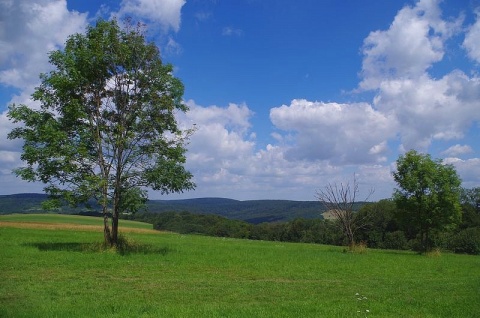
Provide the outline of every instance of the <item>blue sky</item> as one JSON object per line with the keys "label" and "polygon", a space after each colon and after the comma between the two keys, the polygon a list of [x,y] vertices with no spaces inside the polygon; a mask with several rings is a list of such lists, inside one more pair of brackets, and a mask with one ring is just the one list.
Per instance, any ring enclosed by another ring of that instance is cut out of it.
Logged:
{"label": "blue sky", "polygon": [[190,107],[190,112],[178,116],[179,123],[186,128],[194,124],[198,128],[188,147],[187,167],[195,176],[197,190],[178,195],[162,196],[152,192],[151,198],[225,197],[237,199],[274,199],[315,200],[315,191],[330,182],[346,182],[355,174],[363,192],[375,188],[373,199],[390,197],[394,186],[391,174],[398,156],[410,149],[426,152],[455,166],[466,187],[480,186],[480,78],[479,74],[480,52],[480,0],[363,1],[311,0],[125,0],[121,1],[47,0],[0,1],[0,194],[41,191],[41,185],[25,183],[11,175],[11,169],[19,165],[20,143],[8,141],[5,136],[13,126],[6,118],[6,106],[13,102],[39,107],[28,98],[38,83],[38,74],[49,70],[47,51],[61,49],[68,34],[82,32],[99,17],[105,18],[130,16],[147,24],[149,39],[160,47],[164,61],[174,64],[176,74],[185,84],[185,101]]}

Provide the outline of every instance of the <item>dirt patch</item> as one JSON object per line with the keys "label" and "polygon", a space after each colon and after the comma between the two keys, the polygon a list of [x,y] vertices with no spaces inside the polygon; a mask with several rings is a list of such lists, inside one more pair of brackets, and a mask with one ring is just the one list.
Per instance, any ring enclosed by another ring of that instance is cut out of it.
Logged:
{"label": "dirt patch", "polygon": [[[103,226],[97,225],[86,225],[66,223],[53,223],[31,222],[18,222],[0,221],[0,227],[9,227],[31,229],[36,229],[59,230],[73,230],[84,231],[103,232]],[[120,231],[130,233],[161,233],[158,231],[151,229],[132,228],[119,226]]]}

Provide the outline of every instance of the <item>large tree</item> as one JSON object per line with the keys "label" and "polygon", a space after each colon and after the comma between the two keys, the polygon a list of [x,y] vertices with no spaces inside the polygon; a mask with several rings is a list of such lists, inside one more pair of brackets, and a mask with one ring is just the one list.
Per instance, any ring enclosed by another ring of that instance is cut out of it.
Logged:
{"label": "large tree", "polygon": [[11,121],[22,124],[9,133],[9,139],[24,139],[22,158],[26,165],[15,170],[17,175],[28,181],[40,181],[46,184],[45,190],[55,204],[64,199],[73,206],[94,199],[101,206],[104,217],[104,242],[112,246],[118,243],[118,221],[120,213],[136,211],[147,199],[147,188],[158,190],[162,193],[177,192],[194,188],[191,174],[185,170],[185,143],[190,131],[181,131],[175,117],[176,111],[187,112],[187,107],[182,101],[184,87],[181,81],[173,76],[172,66],[162,62],[158,48],[154,44],[146,42],[143,25],[132,25],[128,20],[124,29],[114,20],[110,21],[98,20],[95,26],[88,27],[85,34],[75,34],[69,37],[64,49],[51,52],[49,56],[54,71],[40,75],[41,83],[32,96],[40,105],[39,110],[23,105],[11,105],[8,114]]}
{"label": "large tree", "polygon": [[399,219],[404,224],[408,224],[408,230],[420,236],[421,247],[424,252],[428,251],[432,246],[431,237],[432,230],[443,231],[459,223],[461,219],[460,194],[461,181],[452,165],[445,164],[440,160],[434,160],[427,154],[422,154],[412,150],[397,159],[397,171],[393,172],[393,176],[399,188],[395,190],[393,196],[399,210]]}

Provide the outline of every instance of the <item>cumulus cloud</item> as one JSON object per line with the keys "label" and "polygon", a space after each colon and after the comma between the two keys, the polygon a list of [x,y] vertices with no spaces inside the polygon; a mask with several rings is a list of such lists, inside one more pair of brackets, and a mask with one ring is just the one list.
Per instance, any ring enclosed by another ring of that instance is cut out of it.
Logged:
{"label": "cumulus cloud", "polygon": [[[51,68],[48,62],[48,52],[61,48],[69,35],[78,32],[83,32],[87,23],[87,15],[68,10],[66,0],[18,0],[14,1],[0,1],[0,85],[12,87],[17,91],[9,103],[26,104],[32,107],[37,107],[30,97],[39,81],[39,74],[46,72]],[[20,166],[20,151],[22,142],[18,140],[11,141],[7,139],[7,134],[16,126],[9,121],[6,115],[5,105],[1,105],[0,109],[4,110],[0,115],[0,158],[1,188],[13,192],[25,192],[23,188],[25,184],[15,183],[16,179],[11,173],[13,168]],[[41,189],[36,185],[28,185],[36,189]]]}
{"label": "cumulus cloud", "polygon": [[462,186],[466,188],[471,188],[479,186],[478,180],[480,180],[480,158],[475,158],[464,160],[453,157],[449,157],[451,158],[446,158],[442,161],[447,164],[452,164],[455,168],[463,183]]}
{"label": "cumulus cloud", "polygon": [[455,145],[450,147],[441,153],[447,156],[454,157],[460,156],[466,154],[473,153],[473,149],[469,146],[467,145],[463,145],[457,144]]}
{"label": "cumulus cloud", "polygon": [[395,118],[400,136],[406,149],[414,148],[426,151],[433,140],[448,140],[462,138],[473,122],[480,120],[480,115],[477,110],[480,106],[480,82],[478,78],[470,78],[460,71],[453,71],[438,80],[433,79],[427,74],[415,78],[390,80],[382,83],[374,102],[375,107],[383,113]]}
{"label": "cumulus cloud", "polygon": [[[190,99],[187,103],[191,110],[186,114],[179,114],[178,119],[181,125],[186,128],[195,124],[196,130],[188,145],[187,160],[187,168],[194,174],[197,185],[194,196],[212,196],[212,193],[220,193],[224,196],[240,199],[288,198],[301,200],[305,199],[314,200],[314,190],[321,185],[322,180],[330,180],[334,178],[340,181],[351,177],[352,170],[345,171],[342,167],[331,163],[327,160],[315,159],[315,164],[307,160],[289,158],[291,149],[283,143],[284,139],[279,133],[274,133],[280,142],[276,145],[268,144],[264,149],[258,149],[254,138],[256,133],[252,129],[251,121],[253,113],[246,104],[230,104],[224,107],[218,106],[200,106]],[[374,175],[380,175],[380,168],[374,168],[368,169],[366,165],[361,179],[366,182],[370,182]]]}
{"label": "cumulus cloud", "polygon": [[330,160],[336,163],[359,163],[383,161],[387,149],[386,144],[387,137],[394,135],[394,126],[389,118],[374,109],[367,103],[347,104],[312,102],[305,100],[293,100],[290,105],[284,105],[270,110],[270,119],[276,127],[281,130],[294,133],[294,143],[287,154],[289,158],[297,160]]}
{"label": "cumulus cloud", "polygon": [[253,113],[246,105],[231,104],[226,107],[222,107],[214,106],[204,107],[197,105],[193,100],[186,102],[190,109],[188,113],[179,115],[179,120],[184,127],[195,125],[196,130],[190,140],[188,148],[188,160],[192,169],[206,174],[202,178],[214,181],[224,180],[230,178],[232,173],[239,175],[245,172],[247,167],[240,163],[247,161],[245,160],[254,153],[255,142],[249,139],[250,118]]}
{"label": "cumulus cloud", "polygon": [[463,46],[466,50],[469,57],[478,63],[480,63],[480,11],[476,10],[476,20],[474,24],[470,26],[468,30],[465,35],[465,40],[464,38]]}
{"label": "cumulus cloud", "polygon": [[441,11],[438,5],[440,0],[421,0],[414,7],[408,6],[399,11],[388,30],[371,32],[364,41],[363,52],[364,57],[361,74],[363,78],[360,84],[361,89],[377,89],[383,81],[391,79],[419,77],[432,66],[432,64],[441,60],[444,54],[444,42],[459,30],[462,20],[457,18],[454,22],[447,22],[441,19]]}
{"label": "cumulus cloud", "polygon": [[[13,141],[7,139],[7,137],[8,133],[16,126],[7,118],[6,113],[1,113],[0,116],[0,152],[4,152],[6,151],[10,153],[15,151],[18,152],[21,148],[22,143],[18,140]],[[0,168],[1,166],[2,159],[0,155]]]}
{"label": "cumulus cloud", "polygon": [[0,83],[23,90],[32,86],[38,82],[38,75],[42,72],[46,72],[49,68],[47,53],[51,51],[62,47],[68,35],[79,32],[83,32],[87,22],[87,15],[76,12],[68,11],[66,1],[62,0],[55,1],[49,0],[18,0],[14,1],[0,1],[0,19],[2,27],[0,33]]}
{"label": "cumulus cloud", "polygon": [[[443,59],[446,43],[451,37],[461,31],[463,17],[443,19],[438,0],[421,0],[414,6],[407,6],[400,10],[387,30],[374,31],[365,39],[363,48],[362,79],[359,85],[360,89],[375,90],[376,94],[373,104],[376,109],[391,119],[398,129],[398,134],[401,139],[403,150],[412,148],[427,151],[433,140],[447,140],[463,138],[465,133],[473,122],[480,120],[480,115],[477,110],[480,106],[480,83],[477,77],[470,77],[461,71],[455,69],[438,79],[432,77],[429,72],[432,67]],[[466,37],[464,45],[472,55],[476,51],[470,44],[470,38],[475,38],[478,27],[473,26]]]}
{"label": "cumulus cloud", "polygon": [[241,198],[252,191],[256,186],[251,172],[254,170],[255,142],[252,138],[250,119],[253,114],[246,104],[230,104],[224,107],[214,105],[205,107],[197,104],[192,100],[186,102],[190,109],[186,114],[181,113],[177,116],[181,126],[185,128],[195,126],[195,132],[188,143],[187,162],[187,168],[194,174],[197,185],[196,196],[210,196],[214,193],[219,192],[230,194],[230,197]]}
{"label": "cumulus cloud", "polygon": [[122,0],[119,12],[113,14],[119,17],[131,17],[142,20],[146,19],[150,23],[162,26],[164,31],[171,29],[177,32],[179,31],[181,22],[181,9],[186,2],[185,0]]}

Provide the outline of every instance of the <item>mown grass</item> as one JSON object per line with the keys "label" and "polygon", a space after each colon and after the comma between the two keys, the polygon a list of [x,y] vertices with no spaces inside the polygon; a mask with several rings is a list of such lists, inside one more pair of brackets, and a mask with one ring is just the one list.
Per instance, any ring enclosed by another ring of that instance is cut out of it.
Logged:
{"label": "mown grass", "polygon": [[427,257],[408,252],[369,250],[363,254],[343,253],[343,248],[308,244],[297,244],[227,239],[181,235],[170,233],[127,233],[128,238],[138,250],[123,255],[113,252],[84,248],[102,241],[102,232],[65,229],[25,228],[0,226],[0,317],[366,317],[477,317],[480,312],[480,257],[463,255],[445,254],[435,257]]}

